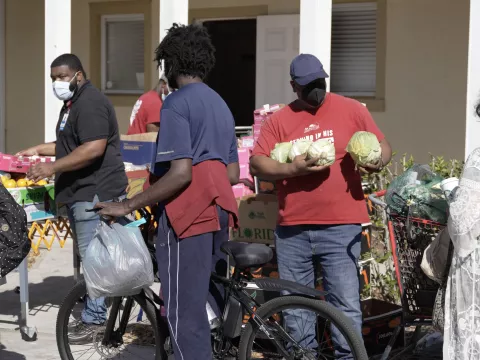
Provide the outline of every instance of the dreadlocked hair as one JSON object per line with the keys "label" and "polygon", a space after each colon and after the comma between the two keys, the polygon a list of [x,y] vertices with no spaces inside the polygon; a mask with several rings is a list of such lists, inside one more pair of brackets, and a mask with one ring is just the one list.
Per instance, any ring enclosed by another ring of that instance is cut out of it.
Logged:
{"label": "dreadlocked hair", "polygon": [[194,24],[186,26],[175,23],[168,31],[166,35],[155,51],[155,61],[157,61],[157,66],[161,68],[162,59],[168,66],[168,72],[167,77],[182,75],[194,77],[200,77],[203,81],[215,65],[215,49],[206,28],[201,25]]}

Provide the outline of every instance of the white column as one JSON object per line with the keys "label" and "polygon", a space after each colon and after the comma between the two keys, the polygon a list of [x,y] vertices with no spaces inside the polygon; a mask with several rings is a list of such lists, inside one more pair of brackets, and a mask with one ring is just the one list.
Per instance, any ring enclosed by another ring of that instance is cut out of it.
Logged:
{"label": "white column", "polygon": [[[167,33],[167,30],[175,23],[183,25],[188,25],[188,18],[189,0],[160,0],[160,5],[159,38],[161,42]],[[159,71],[159,75],[161,76],[162,71]],[[163,70],[163,63],[162,68]]]}
{"label": "white column", "polygon": [[5,59],[6,53],[5,49],[6,29],[6,25],[5,0],[0,0],[0,152],[5,152],[5,143],[6,139],[5,135],[6,127],[6,119],[5,117],[6,113],[5,109],[6,101],[5,102],[6,95],[5,90],[6,74]]}
{"label": "white column", "polygon": [[44,129],[45,142],[50,142],[56,139],[55,129],[58,119],[59,113],[63,103],[54,96],[52,89],[52,82],[50,76],[50,66],[53,60],[60,55],[71,52],[71,0],[45,0],[45,121],[45,131]]}
{"label": "white column", "polygon": [[167,33],[166,29],[168,29],[175,23],[183,25],[188,25],[188,18],[189,0],[160,0],[160,37],[159,35],[160,43]]}
{"label": "white column", "polygon": [[469,42],[468,49],[468,64],[467,87],[466,126],[465,153],[466,158],[475,148],[480,147],[480,117],[475,114],[475,106],[480,103],[480,22],[478,21],[480,17],[480,1],[476,0],[470,0]]}
{"label": "white column", "polygon": [[[322,63],[326,71],[330,76],[331,48],[331,34],[332,12],[332,0],[301,0],[300,5],[300,52],[312,54],[316,56]],[[327,89],[329,89],[329,79],[327,79]]]}

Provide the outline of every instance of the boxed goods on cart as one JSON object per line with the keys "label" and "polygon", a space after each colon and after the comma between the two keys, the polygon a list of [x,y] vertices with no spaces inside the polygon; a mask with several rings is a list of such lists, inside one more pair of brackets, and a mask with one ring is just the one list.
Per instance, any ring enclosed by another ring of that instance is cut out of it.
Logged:
{"label": "boxed goods on cart", "polygon": [[54,218],[56,213],[55,194],[53,180],[45,179],[35,182],[26,178],[26,173],[31,166],[37,163],[44,162],[52,162],[54,158],[48,157],[25,157],[1,154],[0,159],[2,169],[10,169],[9,171],[3,170],[0,171],[0,177],[2,184],[9,192],[18,204],[21,204],[27,215],[27,221],[30,222]]}
{"label": "boxed goods on cart", "polygon": [[129,199],[145,190],[148,185],[149,176],[150,176],[149,166],[145,165],[134,165],[130,163],[124,163],[127,177],[128,181],[127,197]]}
{"label": "boxed goods on cart", "polygon": [[0,171],[11,173],[22,173],[26,174],[29,168],[34,164],[42,162],[53,162],[53,157],[33,156],[29,157],[12,155],[0,153]]}
{"label": "boxed goods on cart", "polygon": [[244,242],[270,244],[274,244],[274,232],[277,222],[278,206],[277,197],[273,195],[258,194],[241,197],[237,199],[238,209],[240,228],[230,230],[230,240]]}
{"label": "boxed goods on cart", "polygon": [[150,165],[155,155],[156,151],[156,145],[157,133],[143,133],[145,134],[125,135],[120,135],[121,149],[121,153],[124,162],[130,163],[134,165]]}

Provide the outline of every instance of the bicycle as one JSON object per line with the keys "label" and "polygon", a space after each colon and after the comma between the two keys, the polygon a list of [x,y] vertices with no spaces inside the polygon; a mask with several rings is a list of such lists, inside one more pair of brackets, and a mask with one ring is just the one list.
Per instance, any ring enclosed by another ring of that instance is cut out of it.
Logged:
{"label": "bicycle", "polygon": [[[215,359],[236,359],[240,360],[259,359],[313,360],[335,358],[329,330],[330,326],[335,326],[345,338],[350,348],[353,358],[357,360],[367,360],[368,357],[360,335],[354,329],[351,322],[344,314],[322,299],[327,293],[285,280],[270,278],[254,279],[250,273],[250,268],[258,268],[269,262],[273,256],[272,250],[266,245],[229,242],[222,245],[222,250],[233,259],[235,266],[231,279],[212,272],[211,281],[223,285],[225,292],[225,310],[214,326],[211,321],[212,348]],[[172,359],[173,350],[169,336],[167,321],[160,314],[160,308],[164,305],[162,299],[150,288],[145,289],[139,294],[132,297],[116,298],[110,299],[108,306],[110,310],[106,323],[92,334],[94,353],[88,356],[84,351],[78,359],[72,356],[82,350],[70,347],[68,334],[69,320],[75,301],[86,296],[85,281],[78,282],[61,305],[57,321],[57,339],[61,360],[88,359],[95,359],[94,354],[103,358],[116,358],[125,342],[123,338],[128,328],[128,319],[132,313],[134,303],[140,305],[152,327],[154,341],[150,348],[155,355],[146,358],[160,360]],[[306,334],[292,337],[282,325],[282,315],[284,310],[304,309],[301,314],[311,311],[316,314],[316,319],[324,319],[313,324],[317,345],[314,349],[302,346]],[[275,298],[261,305],[248,293],[247,288],[249,283],[264,291],[285,291],[290,294]],[[146,242],[151,216],[142,211],[147,222],[142,231]],[[149,243],[149,249],[152,254],[152,261],[156,264],[155,253]],[[244,322],[244,315],[249,316],[249,321]],[[116,321],[120,320],[117,328]]]}

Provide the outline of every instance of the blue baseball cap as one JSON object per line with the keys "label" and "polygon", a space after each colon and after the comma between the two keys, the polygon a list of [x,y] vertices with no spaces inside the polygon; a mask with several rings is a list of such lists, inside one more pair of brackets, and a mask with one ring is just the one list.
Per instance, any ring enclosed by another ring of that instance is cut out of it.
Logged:
{"label": "blue baseball cap", "polygon": [[322,64],[318,58],[313,55],[309,54],[301,54],[296,57],[292,60],[290,67],[290,73],[291,79],[301,86],[304,86],[317,79],[322,79],[330,77],[325,71]]}

